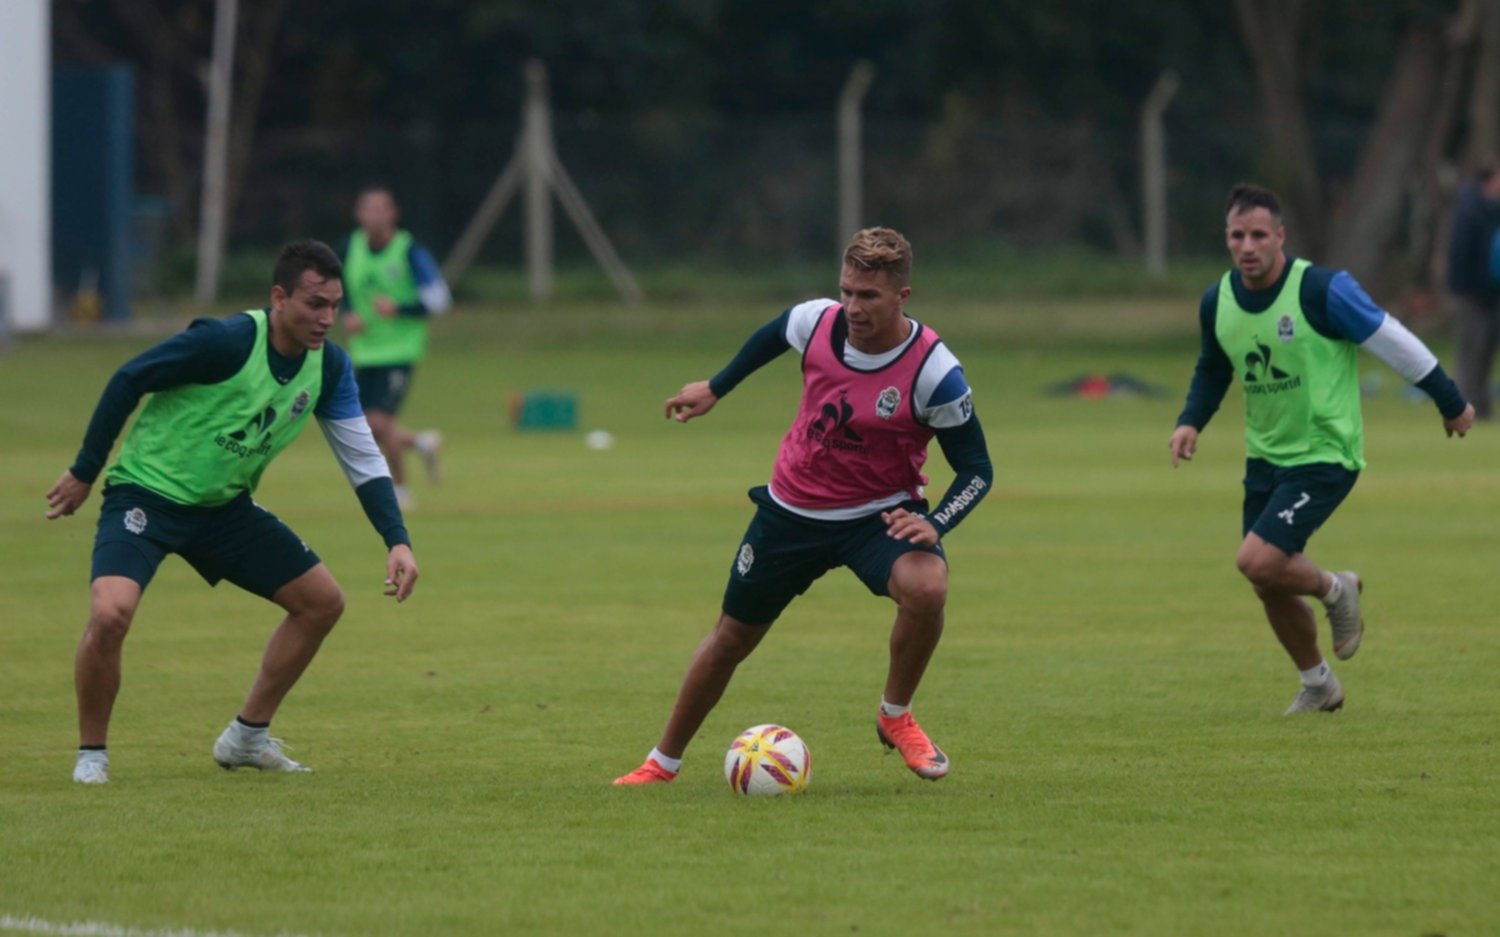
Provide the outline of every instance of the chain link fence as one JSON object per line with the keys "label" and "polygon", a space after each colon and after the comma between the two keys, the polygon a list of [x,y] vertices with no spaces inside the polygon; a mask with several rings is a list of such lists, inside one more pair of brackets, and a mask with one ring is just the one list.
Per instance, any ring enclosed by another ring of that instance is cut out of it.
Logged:
{"label": "chain link fence", "polygon": [[[837,232],[836,121],[828,114],[753,117],[552,115],[558,155],[607,233],[629,264],[698,261],[822,260],[834,252],[847,232]],[[1141,189],[1136,127],[1077,120],[943,118],[927,120],[865,115],[865,220],[899,227],[926,251],[992,241],[1023,247],[1090,246],[1130,256],[1139,251]],[[233,245],[267,247],[296,234],[338,239],[352,227],[351,206],[357,187],[375,179],[392,185],[403,205],[404,222],[442,258],[513,151],[520,125],[515,120],[448,126],[367,123],[262,135],[234,217]],[[1167,146],[1171,253],[1217,251],[1224,191],[1254,169],[1254,128],[1244,123],[1174,127],[1169,120]],[[513,204],[484,247],[482,261],[517,264],[521,249],[520,203]],[[560,218],[558,256],[564,261],[584,257],[583,244]]]}

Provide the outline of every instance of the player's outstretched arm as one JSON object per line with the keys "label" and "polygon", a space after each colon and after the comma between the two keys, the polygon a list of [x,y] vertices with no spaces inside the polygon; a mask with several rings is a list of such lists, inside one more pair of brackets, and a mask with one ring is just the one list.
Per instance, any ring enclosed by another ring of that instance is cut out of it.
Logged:
{"label": "player's outstretched arm", "polygon": [[1450,439],[1456,434],[1462,439],[1472,427],[1475,420],[1475,412],[1472,404],[1468,404],[1462,413],[1451,419],[1444,419],[1443,424],[1447,435]]}
{"label": "player's outstretched arm", "polygon": [[685,385],[678,393],[666,401],[666,417],[684,423],[692,419],[707,414],[715,405],[719,399],[710,388],[710,382],[705,380]]}
{"label": "player's outstretched arm", "polygon": [[388,553],[384,595],[395,597],[398,603],[404,601],[412,592],[419,575],[418,569],[411,549],[408,545],[399,543],[391,547]]}
{"label": "player's outstretched arm", "polygon": [[91,491],[92,485],[76,478],[70,470],[65,470],[51,489],[47,491],[45,496],[49,507],[46,518],[50,520],[65,516],[71,516],[84,503]]}
{"label": "player's outstretched arm", "polygon": [[1172,466],[1176,468],[1180,461],[1190,461],[1195,454],[1199,432],[1196,428],[1190,425],[1184,424],[1176,428],[1169,442]]}

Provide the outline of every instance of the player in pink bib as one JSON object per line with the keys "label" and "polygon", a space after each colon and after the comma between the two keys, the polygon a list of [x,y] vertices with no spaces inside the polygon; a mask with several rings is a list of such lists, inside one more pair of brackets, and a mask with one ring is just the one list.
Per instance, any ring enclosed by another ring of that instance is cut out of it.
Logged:
{"label": "player in pink bib", "polygon": [[899,495],[901,500],[918,499],[927,480],[921,471],[934,430],[916,418],[915,393],[918,373],[940,341],[934,331],[912,321],[893,362],[867,372],[847,365],[843,359],[849,323],[842,306],[829,305],[818,314],[803,356],[804,388],[799,414],[781,444],[770,487],[778,501],[795,509],[816,510],[855,508],[866,514]]}
{"label": "player in pink bib", "polygon": [[[949,759],[912,718],[911,702],[943,630],[948,571],[941,538],[967,516],[992,486],[993,470],[962,367],[934,331],[904,314],[911,264],[911,245],[897,232],[883,227],[858,231],[844,254],[840,282],[841,302],[825,299],[798,304],[756,332],[724,370],[710,380],[689,384],[666,402],[667,415],[683,423],[708,412],[747,375],[792,348],[802,353],[803,394],[797,415],[781,444],[770,484],[749,491],[758,508],[736,553],[718,622],[696,651],[659,742],[638,769],[614,781],[621,786],[674,780],[687,746],[725,690],[735,671],[790,602],[830,569],[847,565],[874,595],[889,596],[897,605],[887,678],[877,720],[878,738],[921,777],[935,780],[949,773]],[[922,497],[927,446],[935,436],[956,476],[935,512]]]}

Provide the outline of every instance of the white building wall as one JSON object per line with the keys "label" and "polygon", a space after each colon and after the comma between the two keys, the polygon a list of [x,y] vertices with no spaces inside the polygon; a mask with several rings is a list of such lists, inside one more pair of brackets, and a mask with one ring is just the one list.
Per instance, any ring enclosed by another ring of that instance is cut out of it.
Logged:
{"label": "white building wall", "polygon": [[11,327],[19,331],[36,331],[48,327],[52,321],[50,191],[50,13],[48,0],[0,0],[0,279],[8,280],[8,297],[0,299],[8,304]]}

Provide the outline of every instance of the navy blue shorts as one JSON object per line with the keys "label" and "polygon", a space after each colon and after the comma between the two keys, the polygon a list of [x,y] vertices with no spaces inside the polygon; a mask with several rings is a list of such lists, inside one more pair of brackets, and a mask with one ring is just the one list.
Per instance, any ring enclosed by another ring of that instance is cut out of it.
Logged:
{"label": "navy blue shorts", "polygon": [[412,365],[388,365],[356,368],[355,377],[362,409],[366,411],[375,410],[386,412],[394,415],[399,413],[410,386],[413,372]]}
{"label": "navy blue shorts", "polygon": [[320,563],[319,558],[290,528],[244,493],[223,506],[199,507],[180,505],[135,485],[113,485],[106,488],[93,551],[91,580],[104,576],[122,576],[133,579],[144,591],[167,554],[180,554],[211,586],[226,580],[250,592],[270,600],[281,587]]}
{"label": "navy blue shorts", "polygon": [[1353,489],[1360,474],[1335,463],[1318,463],[1281,468],[1261,459],[1248,459],[1246,465],[1242,536],[1253,532],[1290,556],[1302,552],[1311,536],[1323,525]]}
{"label": "navy blue shorts", "polygon": [[[863,518],[846,521],[821,521],[798,516],[773,502],[765,485],[750,490],[749,496],[758,506],[735,556],[723,602],[723,612],[748,625],[770,625],[795,597],[805,592],[814,581],[835,567],[848,566],[874,595],[888,595],[888,581],[896,559],[909,552],[927,552],[946,559],[942,546],[923,546],[890,537],[879,512]],[[899,506],[914,513],[928,513],[927,501],[913,500]]]}

